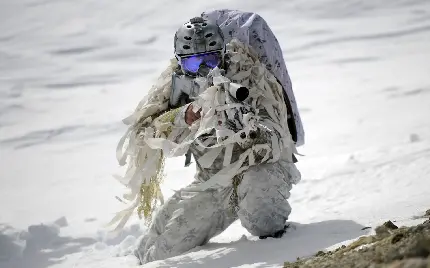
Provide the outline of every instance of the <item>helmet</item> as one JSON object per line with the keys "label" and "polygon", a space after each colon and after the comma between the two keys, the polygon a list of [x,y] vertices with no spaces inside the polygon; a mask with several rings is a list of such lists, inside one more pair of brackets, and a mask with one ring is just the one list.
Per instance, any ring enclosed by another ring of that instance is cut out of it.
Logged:
{"label": "helmet", "polygon": [[195,17],[180,27],[175,34],[174,43],[175,55],[180,57],[181,56],[190,55],[209,52],[212,51],[222,51],[224,48],[224,37],[222,31],[218,25],[201,17]]}

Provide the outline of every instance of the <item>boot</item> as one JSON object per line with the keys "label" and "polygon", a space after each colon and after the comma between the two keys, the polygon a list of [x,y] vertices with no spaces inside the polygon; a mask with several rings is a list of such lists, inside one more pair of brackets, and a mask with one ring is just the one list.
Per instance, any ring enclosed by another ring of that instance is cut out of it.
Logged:
{"label": "boot", "polygon": [[274,234],[262,236],[259,236],[259,239],[265,239],[269,237],[276,238],[280,238],[285,234],[287,229],[289,226],[290,225],[285,225],[283,229],[276,232]]}

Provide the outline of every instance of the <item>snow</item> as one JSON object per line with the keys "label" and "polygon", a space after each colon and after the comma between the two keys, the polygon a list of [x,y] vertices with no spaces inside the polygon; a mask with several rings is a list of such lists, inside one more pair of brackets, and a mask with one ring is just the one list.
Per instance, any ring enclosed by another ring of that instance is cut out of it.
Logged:
{"label": "snow", "polygon": [[[270,267],[281,267],[283,262],[310,255],[320,250],[349,242],[372,231],[363,227],[373,227],[389,219],[407,225],[416,223],[415,216],[422,215],[430,203],[430,44],[430,2],[423,0],[342,1],[338,0],[290,1],[191,1],[103,1],[85,0],[67,1],[18,0],[0,2],[0,210],[0,268],[85,267],[137,267],[137,260],[130,254],[136,240],[147,228],[135,217],[120,233],[111,233],[106,225],[115,213],[125,206],[114,198],[125,191],[112,175],[122,173],[115,160],[115,146],[125,129],[120,120],[129,115],[171,57],[173,33],[180,23],[209,9],[225,7],[256,11],[266,19],[281,43],[305,127],[306,145],[300,148],[299,167],[304,180],[293,189],[290,201],[293,208],[290,231],[281,239],[260,240],[248,234],[238,221],[206,245],[179,256],[148,264],[143,267]],[[193,167],[183,168],[184,158],[167,161],[167,179],[162,191],[168,196],[174,190],[189,183],[193,177]]]}

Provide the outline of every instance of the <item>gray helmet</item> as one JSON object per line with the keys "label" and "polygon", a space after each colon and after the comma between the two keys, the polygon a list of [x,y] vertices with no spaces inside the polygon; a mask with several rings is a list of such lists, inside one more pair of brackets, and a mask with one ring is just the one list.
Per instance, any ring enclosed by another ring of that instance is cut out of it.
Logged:
{"label": "gray helmet", "polygon": [[211,51],[224,50],[224,37],[222,31],[218,25],[201,17],[195,17],[180,27],[175,34],[174,41],[175,54],[178,56],[189,55],[208,52]]}

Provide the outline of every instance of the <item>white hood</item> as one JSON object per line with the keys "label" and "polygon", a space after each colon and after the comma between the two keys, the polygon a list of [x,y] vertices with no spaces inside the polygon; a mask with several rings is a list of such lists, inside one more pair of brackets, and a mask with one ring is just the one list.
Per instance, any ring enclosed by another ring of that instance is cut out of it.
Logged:
{"label": "white hood", "polygon": [[296,146],[304,145],[304,131],[297,105],[294,95],[290,78],[286,67],[281,48],[275,36],[263,18],[256,13],[225,9],[223,10],[217,10],[209,12],[204,12],[201,16],[217,23],[223,31],[225,38],[225,42],[228,43],[234,38],[252,47],[258,53],[260,60],[266,67],[278,80],[287,94],[295,124],[295,131],[298,137],[294,137],[293,131],[290,130],[293,136],[293,139],[297,138]]}

